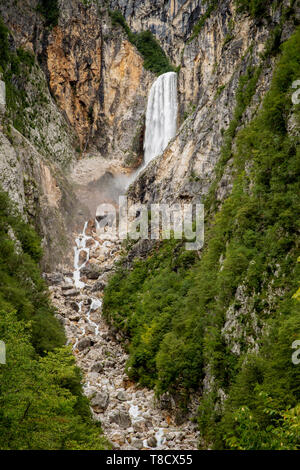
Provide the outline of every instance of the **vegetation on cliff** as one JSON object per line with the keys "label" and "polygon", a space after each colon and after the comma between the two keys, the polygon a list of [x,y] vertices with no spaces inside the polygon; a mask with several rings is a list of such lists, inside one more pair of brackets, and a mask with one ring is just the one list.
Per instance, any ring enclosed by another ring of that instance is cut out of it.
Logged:
{"label": "vegetation on cliff", "polygon": [[37,9],[43,16],[45,20],[45,25],[49,27],[53,27],[57,25],[58,24],[59,14],[59,9],[58,0],[39,0],[38,6]]}
{"label": "vegetation on cliff", "polygon": [[129,40],[138,49],[144,60],[144,68],[158,75],[168,72],[178,70],[170,62],[168,58],[158,42],[150,31],[145,31],[138,33],[133,33],[130,29],[123,15],[118,11],[109,11],[113,25],[121,25],[126,33]]}
{"label": "vegetation on cliff", "polygon": [[[267,13],[271,5],[272,6],[277,7],[283,3],[282,0],[235,0],[235,4],[237,8],[237,13],[245,13],[256,19],[262,19]],[[206,0],[202,3],[206,4],[206,9],[204,13],[194,25],[191,35],[189,38],[188,42],[191,42],[194,38],[198,36],[201,30],[214,11],[215,11],[220,3],[223,3],[219,0]],[[286,7],[286,12],[292,11],[295,0],[292,0],[289,7]],[[231,35],[229,31],[226,41],[230,41]]]}
{"label": "vegetation on cliff", "polygon": [[0,340],[4,342],[6,347],[6,364],[0,364],[0,449],[101,449],[108,448],[108,444],[102,435],[100,426],[92,421],[88,401],[82,394],[81,375],[70,349],[65,346],[65,338],[63,330],[54,315],[54,309],[49,301],[46,286],[42,278],[38,265],[42,252],[39,239],[34,230],[24,222],[5,192],[0,191]]}
{"label": "vegetation on cliff", "polygon": [[[300,77],[300,28],[282,47],[282,52],[275,70],[271,86],[256,117],[242,130],[237,131],[241,118],[253,95],[260,70],[251,69],[241,78],[234,121],[226,134],[219,171],[222,175],[228,157],[234,158],[234,178],[232,191],[218,211],[214,201],[214,186],[206,202],[206,213],[210,215],[206,225],[206,240],[201,259],[180,263],[181,249],[175,242],[164,243],[153,251],[148,259],[136,261],[131,272],[121,267],[105,290],[104,313],[130,336],[129,374],[142,383],[156,387],[158,393],[167,391],[181,393],[183,399],[190,390],[201,388],[204,373],[212,379],[205,391],[199,411],[199,424],[202,436],[207,444],[219,448],[279,448],[294,449],[299,447],[300,367],[293,364],[291,358],[293,341],[300,338],[299,304],[293,296],[298,287],[299,267],[297,263],[299,220],[299,170],[300,166],[299,137],[300,113],[299,105],[293,105],[291,98],[293,81]],[[226,323],[235,320],[232,329]],[[235,137],[234,151],[231,143]]]}

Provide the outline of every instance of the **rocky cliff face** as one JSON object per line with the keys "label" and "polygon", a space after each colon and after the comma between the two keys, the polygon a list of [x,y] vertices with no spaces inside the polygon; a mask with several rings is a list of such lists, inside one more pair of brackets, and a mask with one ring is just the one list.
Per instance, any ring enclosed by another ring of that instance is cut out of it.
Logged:
{"label": "rocky cliff face", "polygon": [[[211,2],[187,0],[162,2],[113,0],[109,2],[69,0],[58,2],[58,22],[50,27],[45,25],[45,19],[38,10],[39,0],[25,0],[8,4],[0,2],[0,13],[11,32],[9,42],[11,51],[17,51],[20,47],[35,54],[35,63],[27,77],[12,76],[12,80],[23,92],[26,97],[22,111],[22,129],[15,130],[9,114],[3,116],[1,156],[1,182],[28,217],[35,221],[49,247],[55,247],[55,252],[61,252],[62,241],[57,241],[53,222],[57,221],[61,234],[65,233],[70,219],[74,219],[71,207],[79,204],[68,181],[71,168],[76,183],[89,183],[113,168],[135,168],[142,162],[143,153],[144,118],[148,93],[155,76],[143,68],[143,59],[120,25],[113,26],[108,8],[121,10],[134,33],[150,29],[162,45],[175,65],[181,66],[178,74],[179,100],[178,133],[162,155],[156,158],[129,188],[130,200],[142,202],[203,200],[215,181],[214,197],[220,203],[231,190],[232,161],[229,157],[223,166],[221,177],[215,179],[227,130],[233,134],[254,116],[270,83],[274,60],[271,54],[264,54],[274,40],[282,42],[290,35],[299,16],[299,2],[294,2],[294,15],[282,22],[283,10],[289,6],[289,1],[282,2],[280,6],[269,8],[266,18],[258,20],[236,12],[236,1],[227,0],[210,9]],[[239,87],[242,79],[257,69],[256,83],[249,102],[236,118]]]}
{"label": "rocky cliff face", "polygon": [[9,193],[12,200],[16,202],[17,206],[24,216],[25,220],[33,222],[37,230],[41,234],[44,253],[43,265],[44,269],[50,269],[57,264],[59,259],[63,258],[68,250],[69,239],[68,234],[75,221],[74,219],[80,205],[65,177],[57,165],[46,160],[24,136],[13,128],[9,137],[0,129],[0,161],[1,183],[2,188]]}
{"label": "rocky cliff face", "polygon": [[148,91],[154,76],[143,69],[143,62],[139,53],[127,40],[121,27],[113,27],[104,2],[82,2],[78,0],[69,0],[59,4],[59,18],[57,26],[45,29],[41,15],[36,13],[37,1],[26,2],[26,8],[22,10],[21,1],[14,5],[0,7],[1,14],[13,33],[17,44],[34,51],[46,75],[51,93],[79,139],[79,146],[81,151],[91,150],[99,153],[106,158],[114,158],[128,165],[133,161],[141,158],[140,148],[138,144],[140,135],[143,130],[143,119]]}
{"label": "rocky cliff face", "polygon": [[[215,178],[216,167],[221,155],[221,150],[226,132],[234,116],[234,112],[237,106],[237,93],[241,77],[251,68],[261,67],[256,88],[249,104],[239,118],[238,127],[242,126],[251,119],[256,112],[269,85],[274,61],[271,54],[266,60],[263,55],[268,45],[268,41],[272,42],[275,28],[279,26],[282,16],[282,4],[277,10],[270,9],[267,21],[258,21],[237,13],[234,1],[228,0],[221,3],[204,23],[198,35],[184,44],[180,60],[179,85],[180,125],[177,135],[162,155],[156,158],[129,190],[129,194],[133,201],[145,202],[187,200],[203,200]],[[215,192],[217,200],[221,201],[230,191],[231,160],[229,158]],[[292,33],[294,26],[294,19],[285,22],[279,39],[282,43]],[[149,12],[139,8],[138,18],[147,18],[147,24],[151,24],[152,18]],[[172,2],[168,2],[168,14],[164,19],[172,18]],[[188,23],[183,33],[184,38],[188,35],[190,28]],[[133,16],[132,23],[137,25],[134,10],[133,6]],[[295,6],[296,16],[299,20],[299,7]],[[191,6],[192,2],[185,2],[186,7]]]}

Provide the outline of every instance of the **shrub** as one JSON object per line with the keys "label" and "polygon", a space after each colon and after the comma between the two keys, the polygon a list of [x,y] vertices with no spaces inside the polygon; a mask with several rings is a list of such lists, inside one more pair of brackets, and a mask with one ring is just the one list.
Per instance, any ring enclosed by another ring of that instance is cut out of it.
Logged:
{"label": "shrub", "polygon": [[6,193],[0,190],[0,339],[5,342],[7,364],[0,366],[0,449],[104,449],[110,447],[106,440],[101,434],[101,427],[92,421],[88,400],[82,395],[81,375],[70,350],[65,345],[65,337],[62,328],[54,316],[55,311],[49,302],[48,293],[37,263],[41,256],[40,240],[31,226],[25,223]]}

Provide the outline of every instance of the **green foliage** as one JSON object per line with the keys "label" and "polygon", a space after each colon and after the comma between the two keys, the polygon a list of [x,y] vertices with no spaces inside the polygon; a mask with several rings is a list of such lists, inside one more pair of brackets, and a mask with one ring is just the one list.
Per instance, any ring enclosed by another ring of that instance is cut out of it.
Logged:
{"label": "green foliage", "polygon": [[[211,391],[204,396],[199,411],[199,423],[201,434],[208,444],[218,448],[230,447],[237,448],[282,448],[278,438],[284,414],[291,413],[290,422],[282,438],[283,448],[293,448],[299,444],[294,434],[289,441],[288,434],[293,432],[293,413],[298,413],[300,382],[300,369],[291,362],[291,343],[300,336],[299,304],[293,296],[299,285],[299,266],[295,263],[299,247],[297,235],[299,231],[299,182],[300,160],[299,132],[288,133],[287,121],[292,117],[299,130],[300,122],[300,107],[291,102],[292,82],[300,77],[300,28],[282,47],[282,53],[274,72],[271,86],[255,118],[242,129],[243,116],[253,97],[262,68],[249,68],[240,81],[233,120],[225,134],[216,182],[205,203],[208,220],[206,225],[205,244],[201,259],[175,269],[179,256],[183,256],[180,244],[162,245],[152,252],[147,260],[138,260],[131,271],[121,269],[112,280],[105,292],[104,313],[129,335],[130,343],[129,374],[146,385],[156,386],[158,393],[177,390],[183,394],[200,386],[204,374],[203,365],[209,365],[209,370],[214,379]],[[215,203],[215,190],[230,157],[233,163],[233,189],[220,209]],[[232,331],[226,340],[222,333],[229,309],[233,312],[239,335]],[[246,429],[244,415],[239,414],[242,407],[247,407],[253,419]],[[266,413],[265,395],[272,400],[272,408],[277,414]],[[217,393],[221,388],[228,397],[224,408]],[[250,353],[253,340],[260,346],[259,354]],[[232,352],[232,347],[236,342],[240,350],[239,356]],[[265,429],[273,429],[269,441]]]}
{"label": "green foliage", "polygon": [[120,11],[113,11],[109,10],[113,25],[121,25],[126,33],[130,42],[135,45],[142,56],[144,60],[144,67],[149,70],[158,75],[171,71],[177,71],[177,69],[172,65],[158,42],[150,31],[145,31],[138,33],[133,33],[130,29],[123,16]]}
{"label": "green foliage", "polygon": [[64,346],[65,338],[62,328],[54,316],[55,312],[49,301],[46,287],[37,264],[42,254],[39,238],[31,227],[23,221],[5,192],[0,191],[0,339],[5,342],[7,364],[0,366],[0,449],[107,449],[108,444],[101,434],[101,428],[92,422],[88,402],[81,392],[81,376],[70,350]]}
{"label": "green foliage", "polygon": [[59,14],[59,9],[58,0],[39,0],[39,3],[37,8],[40,13],[44,16],[45,20],[45,25],[49,27],[53,27],[57,25],[58,24]]}
{"label": "green foliage", "polygon": [[[165,354],[169,338],[168,333],[173,329],[174,311],[178,310],[181,301],[188,289],[189,281],[186,277],[187,270],[195,262],[195,253],[187,252],[180,248],[175,240],[164,241],[158,252],[155,248],[152,254],[146,261],[142,260],[136,260],[131,272],[121,266],[109,284],[105,292],[103,311],[105,316],[133,339],[130,349],[131,355],[127,367],[128,373],[132,378],[140,380],[144,385],[153,386],[157,383],[158,387],[161,388],[181,380],[174,376],[174,364],[168,369],[163,357],[156,357],[164,339],[166,338],[166,344],[161,354]],[[186,369],[184,380],[188,386],[194,379]]]}

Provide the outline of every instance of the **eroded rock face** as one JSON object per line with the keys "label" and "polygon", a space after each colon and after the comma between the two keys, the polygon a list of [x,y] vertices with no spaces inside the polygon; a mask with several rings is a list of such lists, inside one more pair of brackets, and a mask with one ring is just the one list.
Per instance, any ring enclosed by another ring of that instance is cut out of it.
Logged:
{"label": "eroded rock face", "polygon": [[[106,127],[108,143],[107,150],[114,158],[122,162],[125,167],[135,168],[140,165],[143,159],[143,144],[145,115],[148,93],[155,76],[143,68],[143,59],[132,44],[124,37],[124,33],[120,27],[109,36],[108,34],[104,42],[104,48],[105,68],[103,73],[104,85],[104,104],[103,111],[105,116],[107,127]],[[121,33],[121,37],[117,38],[116,35]]]}
{"label": "eroded rock face", "polygon": [[[60,14],[58,25],[52,28],[45,28],[42,17],[36,12],[37,0],[28,0],[22,7],[17,3],[9,5],[0,5],[0,12],[11,31],[15,42],[14,48],[21,47],[34,52],[47,78],[49,87],[58,107],[62,112],[55,116],[44,110],[34,110],[41,118],[40,126],[48,130],[31,132],[30,140],[39,141],[41,146],[46,144],[45,153],[51,152],[51,158],[65,167],[76,160],[81,152],[88,151],[90,155],[99,155],[128,168],[136,168],[143,159],[144,118],[148,93],[155,76],[143,68],[143,60],[120,26],[113,26],[106,6],[93,1],[87,5],[79,0],[71,0],[59,2]],[[52,125],[56,119],[61,121],[59,130]],[[63,130],[63,140],[59,147]]]}
{"label": "eroded rock face", "polygon": [[5,82],[1,80],[1,75],[0,78],[0,111],[2,114],[5,110],[6,104],[6,87]]}
{"label": "eroded rock face", "polygon": [[[148,92],[154,77],[143,69],[143,60],[135,48],[128,41],[121,27],[113,27],[106,7],[99,7],[97,2],[86,5],[79,0],[70,0],[59,2],[60,14],[58,25],[52,28],[46,28],[42,17],[37,10],[38,0],[27,0],[23,2],[1,2],[0,13],[11,32],[9,39],[10,47],[15,52],[20,46],[36,55],[36,62],[28,77],[19,77],[16,83],[26,93],[26,106],[23,111],[24,136],[12,129],[13,142],[1,128],[0,160],[0,183],[16,203],[26,219],[33,221],[37,229],[41,233],[45,250],[44,269],[50,269],[58,260],[62,260],[68,245],[68,234],[77,222],[77,212],[87,215],[88,211],[82,207],[71,186],[69,174],[83,151],[87,150],[102,161],[115,161],[119,167],[135,167],[141,162],[145,111]],[[1,104],[5,99],[5,91],[2,85]],[[3,103],[1,112],[1,117],[5,110]],[[109,167],[104,165],[104,173]],[[84,177],[84,171],[79,176]]]}
{"label": "eroded rock face", "polygon": [[155,77],[143,68],[143,59],[132,44],[128,40],[122,28],[113,26],[107,11],[94,4],[86,6],[81,1],[65,2],[61,5],[59,24],[44,37],[46,45],[43,51],[50,89],[71,125],[78,135],[82,151],[98,152],[106,158],[115,160],[127,167],[136,168],[141,162],[143,157],[142,150],[144,126],[144,116],[148,92],[152,82]]}
{"label": "eroded rock face", "polygon": [[91,339],[89,338],[84,338],[80,340],[77,345],[78,350],[81,351],[91,346],[92,344]]}

